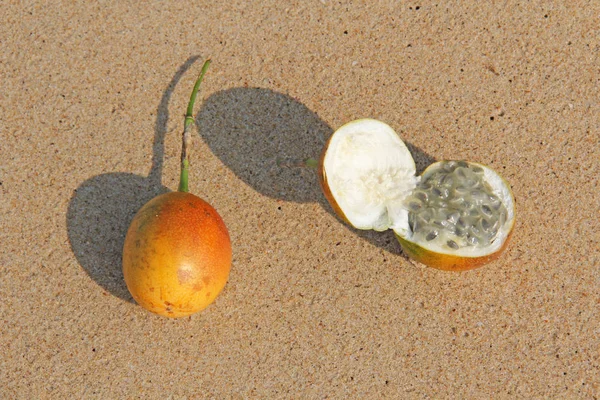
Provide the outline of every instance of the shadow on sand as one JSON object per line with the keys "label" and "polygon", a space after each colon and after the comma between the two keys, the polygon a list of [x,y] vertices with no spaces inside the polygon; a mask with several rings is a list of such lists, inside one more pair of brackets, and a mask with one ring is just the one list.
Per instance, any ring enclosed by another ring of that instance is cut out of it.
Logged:
{"label": "shadow on sand", "polygon": [[[261,88],[235,88],[218,92],[210,96],[202,106],[196,119],[200,135],[214,154],[244,182],[263,195],[290,202],[318,202],[329,212],[333,212],[320,190],[316,171],[305,168],[288,167],[289,165],[310,157],[318,157],[333,129],[308,108],[288,95]],[[191,57],[180,67],[167,87],[158,106],[154,137],[152,167],[148,177],[127,173],[111,173],[95,176],[82,183],[75,191],[70,201],[67,216],[68,235],[72,249],[79,263],[89,276],[108,292],[127,301],[133,301],[123,280],[121,256],[126,231],[137,210],[154,197],[169,190],[161,184],[166,127],[169,116],[168,105],[172,93],[181,78],[200,57]],[[351,231],[379,247],[397,255],[401,250],[390,231],[386,234],[367,231],[359,231],[348,227]],[[407,142],[420,171],[435,160]]]}
{"label": "shadow on sand", "polygon": [[[307,168],[291,167],[282,167],[277,164],[297,165],[307,158],[318,158],[333,129],[316,114],[301,103],[287,95],[262,88],[234,88],[215,93],[208,98],[203,105],[196,120],[200,135],[214,154],[244,182],[263,195],[291,202],[318,202],[330,213],[334,213],[321,191],[316,171]],[[392,253],[400,254],[400,247],[391,231],[384,233],[357,230],[347,227],[364,239]],[[411,144],[406,143],[416,162],[418,174],[436,160]]]}

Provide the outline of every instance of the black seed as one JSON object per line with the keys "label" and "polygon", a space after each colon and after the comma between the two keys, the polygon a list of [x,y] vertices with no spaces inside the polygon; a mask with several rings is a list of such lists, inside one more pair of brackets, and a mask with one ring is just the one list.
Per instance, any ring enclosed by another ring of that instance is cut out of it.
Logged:
{"label": "black seed", "polygon": [[418,211],[421,210],[422,206],[419,202],[414,201],[409,203],[409,208],[414,211]]}
{"label": "black seed", "polygon": [[426,240],[428,241],[432,241],[433,240],[438,236],[438,232],[434,230],[433,230],[426,236]]}
{"label": "black seed", "polygon": [[484,205],[481,207],[481,211],[486,215],[491,217],[493,214],[492,210],[491,209],[488,205]]}
{"label": "black seed", "polygon": [[423,191],[413,192],[414,197],[415,197],[421,201],[423,202],[427,202],[428,198],[428,196],[426,192]]}
{"label": "black seed", "polygon": [[491,224],[487,219],[483,218],[481,220],[481,226],[484,231],[489,231],[492,225]]}
{"label": "black seed", "polygon": [[458,244],[454,241],[452,240],[448,240],[447,243],[448,247],[452,248],[453,249],[457,249],[459,248]]}
{"label": "black seed", "polygon": [[413,232],[416,232],[418,230],[419,226],[417,222],[418,221],[414,221],[411,223],[409,223],[410,227]]}

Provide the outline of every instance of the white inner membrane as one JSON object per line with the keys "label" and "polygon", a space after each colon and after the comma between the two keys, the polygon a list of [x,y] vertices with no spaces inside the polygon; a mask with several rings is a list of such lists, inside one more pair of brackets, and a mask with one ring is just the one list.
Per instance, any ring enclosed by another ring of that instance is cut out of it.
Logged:
{"label": "white inner membrane", "polygon": [[395,227],[396,221],[407,220],[408,215],[403,205],[404,198],[416,187],[418,179],[415,175],[416,170],[413,158],[406,146],[391,127],[379,121],[365,119],[349,123],[336,131],[330,142],[323,164],[328,184],[334,198],[352,225],[359,229],[370,229],[382,231]]}

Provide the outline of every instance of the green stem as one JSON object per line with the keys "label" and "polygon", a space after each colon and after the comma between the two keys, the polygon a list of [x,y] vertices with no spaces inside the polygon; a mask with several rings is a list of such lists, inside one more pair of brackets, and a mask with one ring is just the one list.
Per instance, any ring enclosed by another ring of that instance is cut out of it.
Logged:
{"label": "green stem", "polygon": [[208,59],[205,62],[194,86],[188,105],[184,123],[184,129],[182,142],[181,165],[180,181],[178,190],[181,192],[188,192],[189,160],[189,149],[191,142],[191,127],[194,121],[193,110],[197,95],[204,76],[212,60]]}
{"label": "green stem", "polygon": [[308,158],[301,161],[297,160],[298,159],[292,160],[284,160],[278,158],[276,161],[277,166],[284,168],[304,168],[317,169],[319,164],[318,160],[314,158]]}
{"label": "green stem", "polygon": [[305,165],[310,168],[317,169],[318,167],[319,162],[317,159],[313,158],[307,158],[305,161]]}

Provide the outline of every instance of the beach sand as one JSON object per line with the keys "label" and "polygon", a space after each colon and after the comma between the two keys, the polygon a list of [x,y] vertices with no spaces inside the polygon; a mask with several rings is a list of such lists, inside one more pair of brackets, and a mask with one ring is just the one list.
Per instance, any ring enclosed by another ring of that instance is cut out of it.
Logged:
{"label": "beach sand", "polygon": [[[600,201],[598,180],[600,164],[600,3],[576,1],[564,6],[542,2],[361,2],[265,0],[258,2],[107,2],[7,1],[0,9],[0,347],[1,399],[123,398],[164,399],[442,399],[531,398],[592,399],[600,397]],[[510,245],[497,262],[463,273],[444,272],[410,262],[402,253],[393,233],[359,232],[337,218],[323,196],[314,169],[283,166],[317,156],[333,131],[346,122],[363,117],[377,118],[391,125],[408,145],[420,170],[438,159],[466,159],[491,166],[510,183],[516,200],[517,219]],[[198,96],[189,190],[212,204],[223,217],[232,239],[233,261],[229,282],[214,304],[192,317],[173,320],[153,315],[136,304],[129,295],[121,273],[121,251],[126,230],[136,210],[156,194],[177,189],[183,118],[192,87],[204,59],[213,59]]]}

